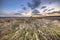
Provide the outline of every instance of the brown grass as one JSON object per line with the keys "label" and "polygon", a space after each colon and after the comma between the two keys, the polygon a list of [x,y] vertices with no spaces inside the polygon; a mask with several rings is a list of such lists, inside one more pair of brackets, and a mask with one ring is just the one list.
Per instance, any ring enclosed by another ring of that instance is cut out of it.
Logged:
{"label": "brown grass", "polygon": [[0,40],[60,40],[60,21],[56,20],[52,20],[42,19],[16,19],[12,18],[14,19],[0,19]]}

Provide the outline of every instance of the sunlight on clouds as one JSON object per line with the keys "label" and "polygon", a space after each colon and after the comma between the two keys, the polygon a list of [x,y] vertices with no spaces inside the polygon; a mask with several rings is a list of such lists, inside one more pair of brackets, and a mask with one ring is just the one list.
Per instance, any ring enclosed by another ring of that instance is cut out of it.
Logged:
{"label": "sunlight on clouds", "polygon": [[[40,12],[38,13],[35,11],[35,14],[44,14],[44,13],[50,13],[54,11],[59,11],[60,9],[59,1],[55,0],[55,3],[54,0],[33,0],[33,1],[32,0],[27,0],[25,1],[25,0],[22,1],[20,0],[18,1],[17,0],[14,0],[13,1],[11,0],[11,1],[7,1],[5,0],[5,2],[4,2],[5,4],[4,4],[4,7],[1,13],[0,13],[0,15],[7,15],[8,16],[8,15],[22,15],[22,16],[31,16],[34,15],[34,13],[32,13],[34,10],[38,10]],[[12,4],[11,6],[9,4]],[[24,7],[26,7],[25,9]],[[22,2],[20,3],[20,2]],[[10,3],[8,4],[8,3]],[[7,2],[8,2],[8,3]],[[17,2],[17,3],[16,3]]]}
{"label": "sunlight on clouds", "polygon": [[32,13],[20,13],[24,16],[32,16]]}

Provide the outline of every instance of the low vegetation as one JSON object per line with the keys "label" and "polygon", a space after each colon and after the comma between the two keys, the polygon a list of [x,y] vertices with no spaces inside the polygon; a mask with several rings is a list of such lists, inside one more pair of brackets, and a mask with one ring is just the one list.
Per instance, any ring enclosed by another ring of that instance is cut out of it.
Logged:
{"label": "low vegetation", "polygon": [[43,19],[28,19],[30,20],[24,19],[10,19],[12,20],[8,19],[0,19],[0,40],[60,40],[60,21],[59,20],[55,20]]}

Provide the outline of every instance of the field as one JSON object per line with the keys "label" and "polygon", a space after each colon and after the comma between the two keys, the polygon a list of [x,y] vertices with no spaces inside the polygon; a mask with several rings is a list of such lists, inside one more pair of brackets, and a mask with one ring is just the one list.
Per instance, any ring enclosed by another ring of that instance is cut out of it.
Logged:
{"label": "field", "polygon": [[55,20],[49,19],[44,19],[46,18],[40,19],[29,19],[25,18],[27,19],[14,18],[0,18],[0,40],[60,40],[60,20],[57,20],[53,19]]}

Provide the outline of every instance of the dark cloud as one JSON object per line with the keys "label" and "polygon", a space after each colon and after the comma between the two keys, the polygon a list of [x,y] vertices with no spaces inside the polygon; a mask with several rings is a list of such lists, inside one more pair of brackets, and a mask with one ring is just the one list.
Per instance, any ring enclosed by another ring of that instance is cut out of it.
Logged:
{"label": "dark cloud", "polygon": [[41,1],[42,0],[32,0],[35,7],[38,7],[40,5]]}
{"label": "dark cloud", "polygon": [[28,8],[29,6],[32,10],[33,9],[35,8],[32,4],[28,2]]}
{"label": "dark cloud", "polygon": [[27,10],[27,8],[25,7],[21,8],[24,10]]}
{"label": "dark cloud", "polygon": [[56,8],[50,8],[52,9],[48,9],[48,11],[51,11],[55,9]]}
{"label": "dark cloud", "polygon": [[54,10],[56,8],[53,8],[49,9],[44,9],[43,12],[50,11]]}
{"label": "dark cloud", "polygon": [[35,9],[36,8],[40,5],[41,1],[42,0],[32,0],[32,3],[29,3],[28,1],[28,7],[32,8],[30,9]]}
{"label": "dark cloud", "polygon": [[46,7],[46,6],[42,6],[41,9],[47,8]]}
{"label": "dark cloud", "polygon": [[59,11],[54,11],[51,13],[60,13],[60,9]]}
{"label": "dark cloud", "polygon": [[49,9],[44,9],[43,12],[45,12]]}
{"label": "dark cloud", "polygon": [[36,15],[41,12],[39,12],[39,11],[35,9],[35,10],[32,11],[33,14]]}

